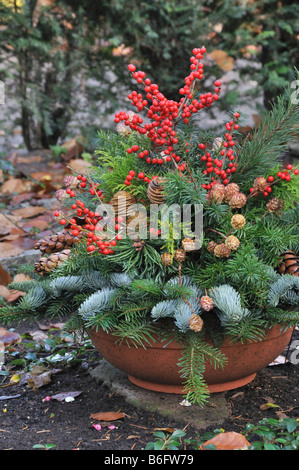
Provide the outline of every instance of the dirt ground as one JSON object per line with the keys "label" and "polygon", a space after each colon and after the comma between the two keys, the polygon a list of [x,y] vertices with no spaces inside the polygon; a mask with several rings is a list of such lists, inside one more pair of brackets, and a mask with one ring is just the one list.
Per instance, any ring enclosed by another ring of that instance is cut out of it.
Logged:
{"label": "dirt ground", "polygon": [[[163,417],[158,414],[138,409],[127,403],[124,397],[118,396],[101,383],[97,383],[91,376],[90,371],[97,366],[102,357],[91,348],[85,351],[76,365],[62,367],[60,372],[52,374],[50,383],[35,390],[19,383],[10,386],[12,375],[21,369],[16,366],[10,369],[10,377],[0,376],[0,450],[31,450],[38,444],[44,446],[52,444],[54,450],[92,450],[127,451],[144,449],[147,443],[155,440],[153,433],[157,428],[182,429],[186,426],[180,422]],[[228,419],[206,429],[212,431],[218,427],[228,431],[242,432],[247,423],[257,423],[264,417],[278,419],[282,414],[292,418],[299,419],[299,398],[298,365],[288,360],[291,350],[284,352],[285,359],[282,364],[270,366],[259,372],[253,382],[243,387],[225,393],[225,397],[231,407],[231,413]],[[109,421],[99,421],[92,418],[91,414],[102,412],[119,412],[125,413],[123,418]],[[66,392],[66,395],[75,391],[81,393],[72,401],[60,401],[56,399],[45,401],[46,397]],[[186,429],[186,437],[193,438],[198,434],[202,435],[205,430],[198,430],[190,422]],[[260,407],[266,403],[271,403],[277,406],[264,410]],[[292,342],[299,339],[298,331],[295,331]],[[102,429],[96,429],[93,425],[100,425]],[[21,348],[21,343],[14,348]]]}

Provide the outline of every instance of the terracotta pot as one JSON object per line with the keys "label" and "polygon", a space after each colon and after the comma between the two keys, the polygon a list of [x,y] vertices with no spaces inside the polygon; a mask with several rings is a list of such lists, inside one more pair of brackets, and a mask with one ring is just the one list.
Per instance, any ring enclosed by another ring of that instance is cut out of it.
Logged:
{"label": "terracotta pot", "polygon": [[[177,365],[182,353],[182,347],[173,342],[165,346],[165,342],[159,342],[153,343],[145,348],[141,347],[136,348],[132,343],[129,348],[125,340],[120,344],[115,344],[115,337],[100,330],[93,330],[88,332],[94,346],[109,363],[126,373],[130,381],[140,387],[154,391],[179,394],[185,394]],[[245,344],[225,341],[220,349],[227,358],[227,364],[223,369],[219,368],[215,369],[208,361],[206,365],[206,370],[204,376],[210,392],[220,392],[240,387],[252,381],[255,377],[257,372],[267,366],[277,357],[281,354],[291,339],[293,328],[289,328],[281,334],[279,324],[269,330],[262,341]]]}

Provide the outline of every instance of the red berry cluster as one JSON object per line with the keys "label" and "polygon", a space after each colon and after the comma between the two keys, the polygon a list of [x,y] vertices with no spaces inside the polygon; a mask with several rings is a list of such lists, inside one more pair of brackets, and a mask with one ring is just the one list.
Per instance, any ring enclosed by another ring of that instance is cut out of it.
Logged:
{"label": "red berry cluster", "polygon": [[289,181],[291,180],[291,172],[293,171],[294,176],[299,174],[299,170],[298,168],[294,169],[293,166],[294,165],[288,164],[286,168],[286,170],[284,170],[277,172],[277,177],[278,177],[284,180]]}
{"label": "red berry cluster", "polygon": [[[143,135],[146,135],[156,147],[163,149],[163,159],[161,155],[157,157],[154,151],[152,157],[147,149],[140,151],[139,146],[135,145],[127,149],[128,153],[137,152],[140,159],[145,158],[147,163],[162,165],[165,161],[170,163],[173,159],[177,164],[181,158],[176,152],[175,147],[178,142],[175,126],[178,120],[182,119],[184,123],[188,123],[191,115],[206,107],[210,107],[213,102],[218,99],[221,83],[219,80],[214,82],[215,88],[214,95],[210,92],[200,95],[199,99],[194,99],[192,88],[196,79],[203,79],[203,67],[202,60],[206,51],[205,47],[193,49],[193,55],[190,59],[191,63],[191,72],[185,79],[185,86],[178,91],[182,96],[179,102],[173,100],[169,100],[161,93],[157,84],[152,83],[143,71],[136,71],[135,65],[129,64],[128,68],[136,82],[144,86],[145,97],[136,91],[131,92],[128,97],[139,113],[146,107],[147,111],[147,117],[152,122],[144,123],[142,118],[137,113],[130,117],[128,113],[122,112],[115,114],[115,123],[123,122],[133,130]],[[149,102],[153,103],[149,106]]]}
{"label": "red berry cluster", "polygon": [[201,156],[201,160],[206,163],[206,169],[202,171],[204,175],[211,175],[211,184],[203,184],[202,187],[209,190],[216,182],[217,178],[221,180],[223,184],[229,184],[229,175],[235,172],[237,168],[237,162],[233,162],[236,158],[234,151],[235,142],[232,135],[232,131],[239,129],[239,125],[237,121],[240,116],[238,112],[234,112],[234,118],[225,124],[227,132],[225,133],[224,138],[219,145],[216,159],[212,157],[211,152],[207,151],[207,146],[203,143],[198,143],[198,148],[201,150],[206,150],[203,156]]}
{"label": "red berry cluster", "polygon": [[[130,186],[132,181],[134,178],[136,174],[137,173],[133,170],[130,170],[128,174],[124,183],[126,186]],[[143,172],[139,172],[137,176],[137,177],[139,180],[143,180],[148,183],[152,180],[146,176]]]}
{"label": "red berry cluster", "polygon": [[[76,210],[77,217],[84,219],[85,224],[79,225],[74,217],[68,220],[63,214],[56,210],[53,215],[58,219],[60,224],[64,226],[69,225],[73,235],[78,236],[80,232],[84,232],[86,236],[87,251],[90,252],[97,250],[102,254],[106,255],[114,253],[113,248],[117,245],[117,241],[121,240],[121,234],[118,232],[114,239],[108,240],[107,238],[107,234],[100,222],[102,218],[99,212],[95,212],[89,209],[81,199],[76,199],[76,202],[71,206],[73,210]],[[103,194],[98,188],[98,184],[93,183],[89,183],[87,177],[78,174],[77,178],[80,182],[79,189],[84,190],[89,186],[89,191],[91,195],[95,195],[102,200]],[[115,221],[115,230],[117,231],[121,230],[121,222],[123,222],[122,218],[118,217]],[[70,191],[66,190],[70,197],[76,197],[76,192],[72,190]]]}

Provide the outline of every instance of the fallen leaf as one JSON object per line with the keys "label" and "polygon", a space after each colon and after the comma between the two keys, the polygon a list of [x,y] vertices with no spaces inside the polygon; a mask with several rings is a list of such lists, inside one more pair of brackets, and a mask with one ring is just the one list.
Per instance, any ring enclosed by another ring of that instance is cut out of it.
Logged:
{"label": "fallen leaf", "polygon": [[73,170],[74,170],[80,173],[87,169],[87,168],[91,168],[92,165],[88,162],[86,160],[80,159],[71,159],[69,163],[69,167]]}
{"label": "fallen leaf", "polygon": [[209,440],[202,444],[201,449],[206,451],[208,446],[215,446],[217,450],[245,450],[249,448],[250,444],[247,440],[242,434],[234,432],[225,432],[217,435],[213,438]]}
{"label": "fallen leaf", "polygon": [[23,248],[20,246],[15,244],[14,241],[12,242],[4,242],[0,243],[0,258],[4,258],[3,259],[17,256],[24,252],[24,248]]}
{"label": "fallen leaf", "polygon": [[6,299],[6,300],[8,303],[12,303],[16,301],[18,299],[24,295],[26,293],[18,290],[12,290],[9,295]]}
{"label": "fallen leaf", "polygon": [[66,400],[68,398],[74,398],[78,396],[83,392],[80,391],[76,391],[72,392],[63,392],[52,396],[52,399],[55,399],[61,402]]}
{"label": "fallen leaf", "polygon": [[38,375],[32,372],[28,374],[27,378],[27,382],[28,388],[35,390],[51,383],[52,370],[48,370]]}
{"label": "fallen leaf", "polygon": [[13,282],[19,282],[28,281],[32,280],[30,276],[24,273],[17,273],[13,278]]}
{"label": "fallen leaf", "polygon": [[272,403],[266,403],[262,405],[261,404],[260,409],[264,411],[265,410],[272,408],[279,408],[279,406]]}
{"label": "fallen leaf", "polygon": [[10,346],[17,343],[21,341],[21,337],[18,333],[13,331],[9,331],[2,327],[0,327],[0,339],[5,346]]}
{"label": "fallen leaf", "polygon": [[233,69],[234,67],[234,59],[228,55],[225,51],[219,49],[215,49],[209,54],[214,60],[219,67],[224,71],[229,71]]}
{"label": "fallen leaf", "polygon": [[3,184],[1,188],[1,192],[4,194],[22,193],[26,191],[26,187],[21,179],[17,178],[8,178]]}
{"label": "fallen leaf", "polygon": [[6,301],[7,299],[10,295],[11,293],[9,289],[5,286],[4,285],[0,285],[0,297],[3,297]]}
{"label": "fallen leaf", "polygon": [[125,417],[125,413],[118,411],[116,412],[103,412],[95,413],[90,415],[92,419],[95,419],[99,421],[112,421],[124,418]]}
{"label": "fallen leaf", "polygon": [[18,374],[14,374],[10,379],[10,383],[13,384],[15,384],[19,382],[20,380],[20,376]]}
{"label": "fallen leaf", "polygon": [[0,285],[2,285],[7,286],[11,281],[11,277],[7,271],[0,265]]}
{"label": "fallen leaf", "polygon": [[31,218],[44,213],[47,209],[43,207],[37,206],[29,206],[19,209],[17,209],[13,211],[12,212],[13,215],[18,217],[19,216],[23,218]]}
{"label": "fallen leaf", "polygon": [[79,142],[77,137],[63,143],[61,146],[67,150],[62,156],[63,160],[68,161],[72,159],[73,158],[79,158],[82,153],[84,149],[82,144]]}
{"label": "fallen leaf", "polygon": [[13,228],[15,228],[15,224],[8,219],[7,217],[2,214],[0,214],[0,236],[6,235],[10,233]]}

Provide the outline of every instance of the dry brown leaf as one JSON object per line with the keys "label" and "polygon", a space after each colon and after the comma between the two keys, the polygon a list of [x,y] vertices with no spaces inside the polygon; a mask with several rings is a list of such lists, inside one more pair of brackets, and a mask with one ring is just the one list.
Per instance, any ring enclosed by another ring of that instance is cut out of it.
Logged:
{"label": "dry brown leaf", "polygon": [[6,346],[10,346],[17,343],[21,341],[21,337],[20,336],[17,332],[11,331],[11,332],[2,327],[0,327],[0,339],[4,344]]}
{"label": "dry brown leaf", "polygon": [[0,243],[0,258],[8,258],[20,255],[21,254],[26,250],[32,249],[34,246],[36,242],[32,239],[28,237],[20,237],[16,240],[12,241],[5,241]]}
{"label": "dry brown leaf", "polygon": [[51,371],[47,371],[39,375],[30,374],[27,378],[27,382],[28,388],[30,388],[34,390],[36,390],[39,388],[49,384],[51,381],[51,375],[52,375]]}
{"label": "dry brown leaf", "polygon": [[18,290],[12,290],[6,300],[8,303],[12,303],[14,302],[26,293]]}
{"label": "dry brown leaf", "polygon": [[31,279],[32,278],[28,275],[24,273],[17,273],[13,278],[13,282],[17,282],[30,281]]}
{"label": "dry brown leaf", "polygon": [[0,285],[0,297],[3,297],[6,301],[7,299],[10,295],[11,292],[10,291],[5,285]]}
{"label": "dry brown leaf", "polygon": [[2,285],[7,286],[11,281],[11,277],[7,271],[0,265],[0,285]]}
{"label": "dry brown leaf", "polygon": [[242,434],[234,432],[225,432],[217,435],[213,438],[203,443],[201,449],[205,451],[207,446],[212,445],[216,447],[216,450],[245,450],[249,448],[250,444],[247,440]]}
{"label": "dry brown leaf", "polygon": [[116,412],[101,412],[90,414],[91,418],[100,421],[112,421],[124,418],[125,417],[125,413],[118,411]]}
{"label": "dry brown leaf", "polygon": [[22,246],[15,243],[17,240],[16,241],[8,242],[4,242],[0,243],[0,258],[4,259],[17,256],[23,253],[24,252],[24,248]]}
{"label": "dry brown leaf", "polygon": [[13,228],[15,228],[15,224],[10,221],[7,217],[2,214],[0,214],[0,236],[6,235],[10,233]]}
{"label": "dry brown leaf", "polygon": [[88,162],[82,159],[71,159],[69,163],[69,167],[73,170],[74,170],[80,173],[85,170],[89,168],[91,168],[91,164]]}
{"label": "dry brown leaf", "polygon": [[1,192],[4,194],[21,193],[26,191],[26,187],[21,179],[17,178],[8,178],[3,184],[1,188]]}
{"label": "dry brown leaf", "polygon": [[225,51],[219,49],[215,49],[209,54],[220,68],[224,71],[229,71],[233,69],[234,67],[234,59],[228,55]]}
{"label": "dry brown leaf", "polygon": [[17,209],[13,211],[12,212],[13,215],[18,217],[19,216],[23,218],[31,218],[44,213],[47,209],[43,207],[37,206],[29,206],[23,208]]}

